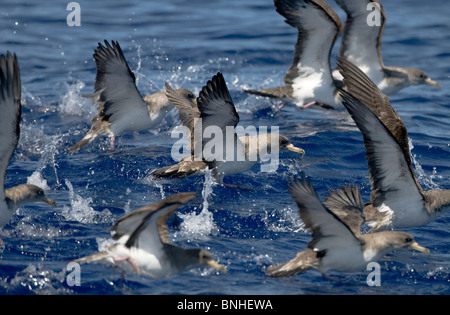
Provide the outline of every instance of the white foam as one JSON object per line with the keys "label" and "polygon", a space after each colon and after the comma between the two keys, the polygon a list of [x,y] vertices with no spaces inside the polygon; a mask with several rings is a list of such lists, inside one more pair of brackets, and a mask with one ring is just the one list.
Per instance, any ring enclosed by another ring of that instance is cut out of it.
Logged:
{"label": "white foam", "polygon": [[[269,230],[273,232],[292,232],[296,233],[301,232],[305,232],[304,228],[304,224],[298,216],[298,209],[289,207],[278,210],[276,210],[270,213],[266,213],[264,220]],[[276,218],[279,217],[278,221],[273,222],[272,218]]]}
{"label": "white foam", "polygon": [[207,239],[209,234],[216,234],[218,231],[216,226],[214,222],[213,213],[208,210],[209,206],[209,197],[214,194],[212,188],[214,184],[211,174],[211,172],[208,168],[206,171],[204,184],[202,194],[204,200],[202,210],[198,215],[195,211],[187,214],[178,214],[183,221],[180,226],[181,234],[184,237],[188,239]]}
{"label": "white foam", "polygon": [[84,198],[74,192],[73,186],[67,178],[65,181],[66,186],[69,188],[69,193],[70,207],[64,206],[61,212],[67,221],[77,221],[81,223],[111,223],[114,221],[114,217],[108,209],[104,209],[103,211],[99,212],[94,210],[90,205],[92,202],[92,198]]}
{"label": "white foam", "polygon": [[41,170],[37,170],[31,174],[28,178],[27,176],[27,184],[29,184],[37,186],[41,188],[45,191],[51,190],[50,189],[50,187],[49,187],[46,179],[44,179],[40,171]]}
{"label": "white foam", "polygon": [[97,237],[96,240],[98,248],[98,251],[101,252],[105,250],[110,246],[116,244],[117,242],[112,239],[108,238],[103,238]]}
{"label": "white foam", "polygon": [[417,159],[417,158],[416,154],[412,154],[412,151],[414,147],[411,138],[409,138],[408,141],[409,148],[411,153],[411,159],[415,169],[419,182],[424,185],[426,189],[440,189],[439,185],[434,182],[433,179],[436,175],[436,168],[433,168],[433,174],[429,177],[425,172]]}
{"label": "white foam", "polygon": [[46,269],[46,268],[39,264],[38,265],[30,264],[23,270],[15,274],[13,278],[0,279],[0,285],[12,291],[16,289],[22,290],[27,289],[35,294],[47,295],[64,294],[72,293],[72,290],[68,289],[62,285],[66,278],[65,274],[66,274],[65,270],[58,272]]}
{"label": "white foam", "polygon": [[59,104],[58,108],[60,113],[69,115],[73,115],[82,117],[86,118],[86,121],[90,121],[96,113],[96,107],[92,105],[92,100],[81,96],[81,91],[85,86],[85,82],[79,81],[72,84],[65,83],[67,91],[62,97]]}
{"label": "white foam", "polygon": [[190,240],[194,239],[201,240],[208,239],[208,236],[214,232],[217,228],[214,222],[212,213],[206,209],[202,209],[202,211],[198,214],[193,212],[186,214],[178,214],[183,221],[180,227],[182,237]]}
{"label": "white foam", "polygon": [[14,230],[7,232],[5,229],[2,235],[10,237],[26,238],[39,239],[52,239],[68,235],[72,232],[71,231],[63,230],[59,227],[54,226],[50,226],[36,222],[33,217],[29,216],[25,216],[14,228]]}

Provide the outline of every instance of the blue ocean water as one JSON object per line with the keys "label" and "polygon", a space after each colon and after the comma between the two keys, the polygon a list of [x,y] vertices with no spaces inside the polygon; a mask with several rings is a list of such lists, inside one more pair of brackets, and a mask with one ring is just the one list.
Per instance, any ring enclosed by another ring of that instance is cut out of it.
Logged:
{"label": "blue ocean water", "polygon": [[[367,284],[368,271],[351,274],[332,273],[340,282],[326,280],[314,270],[289,278],[278,279],[265,276],[264,271],[267,266],[288,260],[305,247],[310,238],[298,216],[298,211],[286,188],[289,179],[302,172],[311,178],[320,196],[347,183],[360,185],[365,202],[369,199],[370,189],[362,137],[345,111],[299,110],[289,105],[272,117],[271,111],[281,103],[245,94],[243,88],[271,87],[280,84],[290,64],[297,34],[275,11],[272,0],[248,0],[209,1],[201,0],[79,2],[81,10],[81,26],[69,27],[66,22],[68,2],[44,0],[34,2],[5,0],[0,6],[0,50],[16,52],[19,58],[23,89],[23,110],[20,142],[8,169],[6,183],[11,186],[28,181],[45,187],[49,197],[57,202],[56,208],[38,204],[24,206],[0,232],[7,248],[0,254],[0,294],[382,294],[450,294],[449,212],[426,226],[404,229],[432,251],[430,255],[407,251],[394,252],[381,261],[381,286],[372,287]],[[92,93],[96,70],[92,55],[98,43],[105,39],[118,41],[138,81],[138,87],[143,95],[162,90],[166,81],[177,87],[185,87],[197,92],[218,70],[224,74],[243,126],[278,126],[281,133],[307,152],[303,158],[293,153],[282,153],[277,172],[261,173],[258,167],[239,175],[231,176],[227,181],[255,189],[253,191],[212,186],[205,176],[196,176],[180,180],[149,180],[147,176],[153,169],[173,163],[169,153],[176,140],[169,133],[178,123],[177,113],[173,109],[157,130],[118,136],[116,150],[108,151],[108,139],[101,139],[72,155],[66,149],[80,139],[89,127],[96,108],[79,94]],[[408,128],[414,165],[421,184],[425,189],[450,188],[450,137],[448,132],[450,120],[450,7],[445,0],[419,1],[383,1],[388,21],[384,34],[382,50],[385,64],[421,68],[442,85],[441,89],[427,86],[411,87],[391,97],[392,103]],[[181,209],[178,215],[169,221],[171,240],[180,246],[207,248],[230,272],[222,274],[206,269],[194,269],[166,279],[147,279],[134,274],[123,277],[119,271],[100,265],[81,266],[80,285],[69,285],[67,264],[70,260],[97,252],[109,243],[107,228],[125,213],[175,193],[194,190],[199,196]],[[328,2],[344,20],[344,14],[332,0]],[[340,43],[333,50],[333,65]]]}

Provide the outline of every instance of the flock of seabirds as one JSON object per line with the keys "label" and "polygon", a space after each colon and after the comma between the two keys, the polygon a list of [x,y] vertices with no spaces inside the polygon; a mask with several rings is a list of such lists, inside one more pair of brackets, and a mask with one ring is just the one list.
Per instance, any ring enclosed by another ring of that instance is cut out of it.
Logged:
{"label": "flock of seabirds", "polygon": [[[324,0],[274,0],[277,12],[285,18],[285,22],[299,30],[293,61],[285,77],[283,86],[258,90],[246,90],[247,93],[282,99],[301,108],[317,106],[327,109],[346,108],[363,135],[371,187],[370,201],[364,204],[358,187],[349,185],[330,191],[324,201],[320,200],[311,181],[303,175],[289,184],[288,189],[299,209],[300,217],[312,238],[307,247],[288,262],[267,267],[266,275],[277,277],[293,275],[314,268],[326,276],[328,271],[352,272],[364,270],[369,262],[375,262],[394,249],[410,249],[429,254],[429,249],[420,246],[410,234],[395,229],[424,225],[433,220],[450,205],[450,190],[425,190],[420,186],[411,162],[407,131],[400,117],[391,105],[388,96],[410,85],[428,84],[439,87],[424,71],[418,69],[384,66],[381,53],[382,35],[386,20],[384,10],[378,0],[335,0],[348,16],[345,25]],[[257,161],[248,159],[255,147],[250,143],[260,136],[233,136],[234,157],[243,153],[245,160],[196,158],[195,147],[202,149],[206,140],[199,140],[194,131],[196,123],[202,120],[202,131],[209,126],[236,127],[239,119],[223,75],[219,72],[208,81],[197,96],[187,89],[173,89],[167,82],[165,90],[142,98],[135,84],[135,76],[128,66],[118,42],[105,40],[105,44],[99,44],[94,54],[97,70],[94,94],[88,95],[98,107],[98,112],[92,121],[92,126],[84,138],[69,149],[74,152],[102,135],[110,136],[110,146],[114,145],[115,136],[127,131],[138,131],[156,127],[173,106],[178,109],[181,123],[191,131],[189,147],[192,153],[178,163],[155,170],[151,176],[181,178],[210,169],[215,182],[225,185],[224,176],[249,170]],[[109,230],[116,243],[101,252],[74,261],[80,263],[98,262],[118,266],[125,272],[132,272],[151,277],[166,277],[194,267],[209,266],[225,273],[228,269],[216,262],[208,251],[201,249],[184,249],[170,243],[166,219],[197,195],[191,192],[181,192],[123,215]],[[17,56],[9,52],[0,58],[0,216],[0,227],[6,225],[19,207],[26,203],[42,201],[55,206],[55,202],[48,198],[40,187],[26,184],[4,189],[6,168],[19,140],[21,112],[21,83]],[[333,72],[330,65],[331,50],[340,33],[343,33],[337,67]],[[372,3],[380,14],[381,25],[374,27],[367,24],[367,6]],[[285,136],[277,135],[280,151],[287,150],[301,154],[305,153],[303,149],[295,147]],[[273,138],[267,135],[267,141],[258,142],[270,147]],[[368,233],[361,233],[363,223],[371,228]]]}

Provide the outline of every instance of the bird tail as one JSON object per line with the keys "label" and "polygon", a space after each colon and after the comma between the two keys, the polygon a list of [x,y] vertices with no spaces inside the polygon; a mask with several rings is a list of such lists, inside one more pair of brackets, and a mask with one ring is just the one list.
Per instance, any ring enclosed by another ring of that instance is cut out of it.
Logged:
{"label": "bird tail", "polygon": [[257,90],[249,89],[245,89],[244,92],[255,95],[273,98],[291,98],[293,90],[291,86],[284,86],[280,87],[277,87],[265,89]]}
{"label": "bird tail", "polygon": [[83,138],[83,139],[78,142],[74,145],[69,148],[70,151],[76,151],[80,149],[82,147],[88,144],[97,138],[98,134],[92,131],[92,128]]}
{"label": "bird tail", "polygon": [[306,265],[302,265],[298,266],[294,269],[286,268],[289,267],[289,262],[275,266],[270,266],[266,269],[266,273],[268,276],[275,277],[285,277],[294,275],[305,271],[311,268],[311,267]]}
{"label": "bird tail", "polygon": [[72,261],[73,262],[81,264],[94,262],[111,257],[109,253],[107,251],[103,251],[92,255],[79,258]]}
{"label": "bird tail", "polygon": [[203,170],[207,167],[206,163],[202,161],[197,161],[185,160],[187,161],[182,161],[177,164],[170,166],[165,167],[154,170],[150,175],[154,177],[161,178],[183,178]]}
{"label": "bird tail", "polygon": [[275,266],[269,266],[266,270],[266,275],[274,277],[282,277],[291,276],[303,272],[312,268],[317,268],[319,264],[321,253],[319,255],[309,248],[298,253],[296,257],[289,261],[285,263]]}

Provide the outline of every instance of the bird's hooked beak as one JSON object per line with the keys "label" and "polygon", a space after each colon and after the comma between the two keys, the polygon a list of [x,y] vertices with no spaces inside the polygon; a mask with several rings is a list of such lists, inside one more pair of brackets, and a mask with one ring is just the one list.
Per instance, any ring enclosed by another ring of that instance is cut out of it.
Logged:
{"label": "bird's hooked beak", "polygon": [[51,199],[47,198],[49,197],[44,197],[42,200],[42,201],[51,205],[54,207],[56,207],[56,202]]}
{"label": "bird's hooked beak", "polygon": [[410,249],[412,249],[428,254],[430,254],[430,250],[427,248],[421,246],[416,242],[414,242],[414,243],[410,245]]}
{"label": "bird's hooked beak", "polygon": [[216,269],[224,273],[228,272],[227,271],[226,267],[217,263],[215,260],[211,259],[212,260],[207,261],[207,264],[211,267]]}
{"label": "bird's hooked beak", "polygon": [[286,147],[287,150],[293,152],[301,154],[304,156],[305,155],[305,151],[303,149],[295,147],[293,144],[288,144]]}
{"label": "bird's hooked beak", "polygon": [[425,81],[426,84],[431,85],[436,87],[441,88],[440,82],[439,84],[438,82],[431,80],[433,79],[427,78]]}

